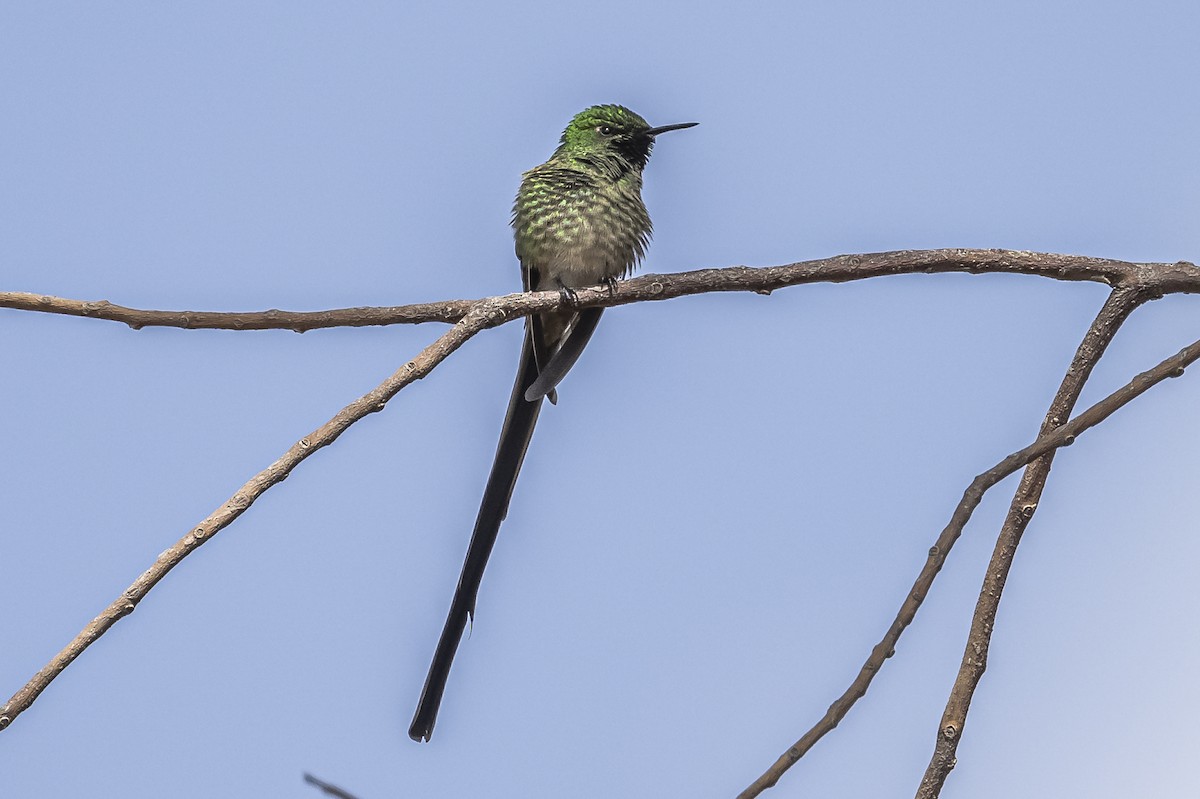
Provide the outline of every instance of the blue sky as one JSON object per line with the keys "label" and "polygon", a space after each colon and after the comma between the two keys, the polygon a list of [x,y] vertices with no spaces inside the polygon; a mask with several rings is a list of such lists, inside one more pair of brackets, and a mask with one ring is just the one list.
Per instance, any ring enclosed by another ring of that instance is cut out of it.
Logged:
{"label": "blue sky", "polygon": [[[5,796],[318,796],[299,779],[307,770],[370,799],[405,796],[735,796],[825,711],[883,633],[969,479],[1030,441],[1080,337],[1106,295],[1103,287],[1015,277],[948,275],[811,286],[763,296],[715,295],[613,309],[541,422],[485,580],[472,636],[462,644],[432,743],[418,746],[405,733],[461,563],[516,367],[519,326],[491,330],[312,459],[175,571],[0,736]],[[700,127],[663,138],[647,170],[645,196],[657,228],[645,271],[775,264],[852,252],[955,246],[1000,247],[1158,261],[1200,259],[1196,4],[1041,1],[985,7],[951,2],[762,4],[720,11],[683,3],[465,4],[26,3],[0,10],[0,288],[171,309],[313,309],[489,296],[520,288],[507,216],[520,173],[548,157],[571,114],[593,103],[622,102],[655,124],[699,120]],[[1,640],[0,689],[8,697],[172,543],[290,445],[386,376],[445,329],[436,325],[296,333],[130,330],[114,323],[0,311]],[[1197,792],[1196,593],[1200,383],[1193,374],[1160,386],[1060,455],[1005,592],[990,661],[945,796],[1186,796]],[[916,621],[864,700],[769,796],[911,796],[926,765],[982,576],[1014,479],[985,498]],[[1196,298],[1173,296],[1137,311],[1094,374],[1084,406],[1200,335]]]}

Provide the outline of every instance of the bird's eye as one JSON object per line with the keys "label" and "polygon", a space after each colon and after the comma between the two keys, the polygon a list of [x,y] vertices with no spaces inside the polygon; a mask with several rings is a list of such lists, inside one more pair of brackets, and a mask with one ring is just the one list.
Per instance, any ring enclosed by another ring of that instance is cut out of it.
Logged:
{"label": "bird's eye", "polygon": [[612,135],[614,131],[612,127],[608,125],[599,125],[596,129],[600,134],[605,135]]}

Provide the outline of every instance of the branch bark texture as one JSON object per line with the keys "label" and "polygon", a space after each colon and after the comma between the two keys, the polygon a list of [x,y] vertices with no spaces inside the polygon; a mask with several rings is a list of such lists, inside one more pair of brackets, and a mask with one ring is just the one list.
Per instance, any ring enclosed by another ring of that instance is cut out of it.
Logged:
{"label": "branch bark texture", "polygon": [[[771,787],[826,734],[832,731],[855,703],[863,697],[885,660],[892,656],[899,638],[914,618],[950,552],[986,491],[1027,462],[1016,460],[1026,447],[977,477],[964,493],[949,522],[930,549],[927,560],[887,632],[875,647],[851,684],[841,696],[833,702],[822,718],[798,740],[762,775],[739,795],[738,799],[751,799]],[[1043,437],[1064,422],[1092,368],[1121,324],[1144,299],[1145,291],[1135,287],[1114,290],[1094,320],[1079,347],[1041,431]],[[1017,513],[1026,523],[1032,514],[1032,507],[1013,501]],[[1052,452],[1038,461],[1048,471]]]}
{"label": "branch bark texture", "polygon": [[[660,275],[647,275],[620,282],[614,294],[600,288],[580,290],[577,297],[582,306],[604,307],[721,291],[749,291],[766,294],[781,288],[821,282],[843,282],[883,276],[961,272],[975,274],[1020,274],[1061,280],[1101,282],[1111,286],[1139,284],[1156,287],[1159,293],[1200,293],[1200,269],[1190,263],[1138,263],[1088,257],[1005,250],[943,249],[923,251],[899,251],[843,256],[770,267],[739,266]],[[152,326],[198,329],[256,330],[283,329],[299,332],[332,327],[457,322],[482,300],[457,300],[396,306],[348,308],[306,312],[271,310],[252,312],[174,311],[134,309],[103,300],[85,301],[21,292],[0,292],[0,308],[68,315],[121,322],[135,329]],[[516,312],[530,295],[518,294],[489,298],[506,312]],[[544,300],[522,313],[558,306],[556,292],[543,292]]]}
{"label": "branch bark texture", "polygon": [[[940,724],[933,755],[916,793],[918,799],[935,799],[956,762],[956,753],[972,698],[986,668],[988,651],[1000,600],[1011,568],[1016,549],[1037,508],[1056,453],[1052,449],[1028,465],[1015,493],[988,565],[973,617],[962,661]],[[1133,311],[1149,297],[1138,286],[1114,290],[1080,344],[1039,430],[1043,438],[1061,426],[1070,415],[1087,380],[1119,328]]]}
{"label": "branch bark texture", "polygon": [[[1196,341],[1142,374],[1064,425],[1057,421],[1028,446],[1011,454],[973,480],[964,493],[949,522],[929,551],[927,561],[887,633],[876,647],[847,691],[832,704],[824,717],[788,750],[757,780],[739,795],[737,799],[752,799],[770,787],[822,737],[834,729],[855,702],[863,696],[884,661],[893,654],[896,641],[915,615],[946,558],[987,490],[1029,463],[1023,487],[1030,474],[1059,448],[1072,445],[1080,434],[1097,425],[1156,384],[1170,378],[1182,376],[1186,368],[1200,358],[1200,341]],[[1092,346],[1106,346],[1120,319],[1128,316],[1140,301],[1135,295],[1114,292],[1079,349],[1093,353]],[[1033,515],[1036,505],[1017,503],[1029,495],[1019,491],[1013,505],[1024,526]],[[1096,335],[1106,319],[1114,327],[1107,337]],[[973,636],[969,643],[964,665],[978,642]],[[963,704],[957,728],[960,732],[967,707]],[[974,688],[983,669],[981,663],[974,681],[969,687]],[[978,609],[975,622],[981,623]],[[999,591],[992,598],[998,603]]]}
{"label": "branch bark texture", "polygon": [[[985,492],[1003,478],[1030,463],[1011,507],[985,579],[963,661],[942,723],[934,756],[917,796],[936,797],[951,767],[970,700],[983,672],[994,617],[1016,544],[1034,512],[1055,451],[1161,380],[1178,375],[1200,356],[1200,342],[1191,345],[1070,421],[1065,423],[1089,374],[1122,323],[1138,305],[1169,293],[1200,293],[1200,269],[1190,263],[1138,263],[1085,257],[998,250],[947,249],[851,255],[765,268],[733,267],[642,277],[621,282],[613,292],[601,287],[578,290],[577,305],[603,307],[720,291],[752,291],[766,295],[779,288],[822,282],[841,282],[893,275],[957,272],[1035,275],[1051,279],[1099,282],[1114,288],[1081,344],[1035,442],[974,478],[938,539],[894,621],[845,693],[831,705],[825,716],[738,798],[757,797],[835,726],[862,695],[917,612],[945,559]],[[523,293],[489,298],[373,308],[350,308],[311,312],[268,311],[245,313],[146,310],[18,292],[0,292],[0,307],[118,321],[137,329],[146,326],[248,330],[285,329],[300,331],[331,327],[450,322],[451,329],[367,394],[350,403],[326,423],[296,443],[166,551],[148,569],[0,709],[0,731],[9,725],[76,657],[137,605],[172,568],[244,512],[255,500],[317,450],[328,445],[357,420],[379,410],[404,387],[421,378],[479,331],[529,314],[561,308],[566,301],[557,292]]]}
{"label": "branch bark texture", "polygon": [[479,304],[448,331],[371,391],[346,406],[327,422],[295,443],[279,458],[244,484],[237,492],[158,557],[153,564],[89,624],[0,709],[0,731],[5,728],[34,702],[41,693],[68,665],[118,621],[133,612],[137,605],[162,578],[188,555],[234,521],[266,491],[286,478],[296,466],[320,449],[332,443],[354,423],[372,413],[383,410],[387,402],[406,386],[423,377],[459,347],[482,329],[498,323],[493,303],[485,302]]}

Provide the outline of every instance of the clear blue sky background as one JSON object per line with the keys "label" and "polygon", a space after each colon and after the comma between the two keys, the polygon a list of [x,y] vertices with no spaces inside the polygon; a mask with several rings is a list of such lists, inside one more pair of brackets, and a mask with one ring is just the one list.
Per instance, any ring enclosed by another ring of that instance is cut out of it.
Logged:
{"label": "clear blue sky background", "polygon": [[[515,371],[519,325],[490,331],[311,460],[163,581],[140,607],[70,667],[0,739],[0,792],[6,797],[317,797],[299,778],[306,769],[368,798],[733,796],[772,762],[842,691],[888,624],[970,477],[1029,441],[1105,288],[1030,278],[952,275],[701,297],[614,309],[541,423],[483,587],[473,636],[461,647],[432,744],[413,744],[405,733],[457,576]],[[842,253],[951,246],[1001,247],[1163,261],[1200,259],[1200,106],[1196,96],[1200,11],[1194,2],[818,2],[716,7],[616,0],[604,4],[198,3],[19,3],[0,13],[0,288],[169,309],[313,309],[488,296],[520,287],[507,218],[520,173],[548,156],[570,115],[594,102],[623,102],[656,124],[698,120],[702,126],[663,138],[647,171],[646,197],[657,226],[647,271],[784,263]],[[412,356],[445,327],[249,333],[128,329],[114,323],[0,311],[0,608],[0,690],[7,698],[171,544],[280,453]],[[993,652],[946,796],[1196,796],[1198,616],[1200,374],[1162,385],[1060,456],[1002,604]],[[770,796],[909,797],[925,767],[989,552],[1014,481],[985,500],[921,613],[864,701]],[[1200,335],[1200,299],[1168,298],[1138,311],[1100,366],[1083,400],[1089,404]]]}

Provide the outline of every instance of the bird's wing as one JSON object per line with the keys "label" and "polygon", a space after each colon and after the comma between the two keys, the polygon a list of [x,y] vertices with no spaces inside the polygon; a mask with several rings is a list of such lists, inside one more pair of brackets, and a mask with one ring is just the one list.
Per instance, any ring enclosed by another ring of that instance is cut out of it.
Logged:
{"label": "bird's wing", "polygon": [[604,308],[584,308],[577,313],[569,332],[546,362],[540,362],[537,378],[525,391],[524,398],[528,401],[533,402],[547,396],[555,397],[555,388],[577,361],[596,328]]}

